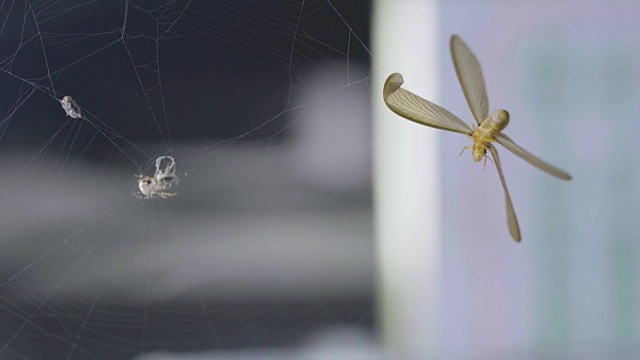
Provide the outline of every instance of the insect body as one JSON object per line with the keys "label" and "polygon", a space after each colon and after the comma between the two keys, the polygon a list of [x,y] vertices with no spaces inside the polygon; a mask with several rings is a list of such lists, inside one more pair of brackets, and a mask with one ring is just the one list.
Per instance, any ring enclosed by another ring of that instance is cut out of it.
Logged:
{"label": "insect body", "polygon": [[479,62],[467,46],[459,37],[454,35],[451,39],[450,46],[453,61],[464,95],[478,125],[473,128],[449,111],[400,87],[404,82],[402,75],[398,73],[391,74],[386,80],[383,90],[383,97],[386,105],[394,112],[407,119],[421,124],[439,129],[465,134],[473,140],[473,144],[462,149],[471,149],[474,162],[488,159],[487,150],[492,154],[505,194],[509,230],[514,240],[521,241],[521,236],[517,219],[507,187],[497,149],[491,142],[497,142],[532,165],[552,175],[564,180],[570,180],[571,176],[566,172],[551,165],[536,157],[519,146],[501,131],[509,124],[509,113],[505,110],[498,110],[488,114],[488,98]]}
{"label": "insect body", "polygon": [[475,129],[470,137],[474,141],[473,145],[464,147],[460,155],[467,149],[471,149],[474,162],[480,162],[484,157],[486,167],[486,160],[489,159],[486,155],[489,148],[489,143],[497,141],[495,137],[508,125],[509,119],[509,113],[505,110],[498,110],[489,115],[482,122],[480,126]]}
{"label": "insect body", "polygon": [[67,115],[73,118],[82,118],[82,113],[80,108],[74,100],[69,96],[64,96],[62,100],[60,100],[60,102]]}

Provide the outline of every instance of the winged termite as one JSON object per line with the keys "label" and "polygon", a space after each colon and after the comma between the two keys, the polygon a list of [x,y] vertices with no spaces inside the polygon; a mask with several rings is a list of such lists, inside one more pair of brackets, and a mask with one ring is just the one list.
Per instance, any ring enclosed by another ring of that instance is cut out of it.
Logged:
{"label": "winged termite", "polygon": [[570,180],[572,175],[547,163],[531,154],[519,146],[510,138],[502,132],[509,122],[509,113],[505,110],[497,110],[490,114],[487,93],[479,62],[467,46],[458,36],[454,35],[450,41],[450,49],[455,69],[465,97],[478,126],[471,127],[455,115],[443,108],[402,88],[404,81],[402,75],[398,73],[394,73],[389,76],[384,84],[383,97],[386,104],[392,111],[405,118],[420,124],[444,130],[465,134],[473,140],[473,144],[463,149],[471,148],[474,162],[480,162],[484,157],[486,166],[487,151],[491,152],[505,193],[508,225],[511,236],[517,241],[522,240],[517,219],[507,187],[497,149],[491,142],[497,142],[532,165],[554,176],[564,180]]}

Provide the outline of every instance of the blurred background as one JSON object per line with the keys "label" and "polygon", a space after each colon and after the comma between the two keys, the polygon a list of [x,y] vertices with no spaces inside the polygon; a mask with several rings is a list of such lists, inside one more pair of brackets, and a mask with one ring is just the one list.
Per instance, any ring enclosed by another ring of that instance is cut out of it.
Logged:
{"label": "blurred background", "polygon": [[[633,1],[393,1],[192,1],[155,2],[5,1],[0,7],[0,116],[0,359],[355,359],[636,358],[640,332],[640,305],[635,224],[640,218],[639,102],[640,46],[635,36],[640,5]],[[417,125],[392,114],[382,103],[382,83],[392,71],[404,74],[406,88],[473,122],[450,59],[449,37],[458,33],[481,61],[491,109],[508,109],[512,120],[505,132],[526,149],[574,175],[568,184],[548,176],[501,148],[501,159],[524,239],[517,245],[508,234],[503,192],[494,167],[473,164],[469,154],[456,158],[469,139]],[[173,198],[140,200],[135,175],[152,175],[157,156],[174,156],[180,180]],[[83,109],[84,119],[67,118],[58,100],[70,94]]]}

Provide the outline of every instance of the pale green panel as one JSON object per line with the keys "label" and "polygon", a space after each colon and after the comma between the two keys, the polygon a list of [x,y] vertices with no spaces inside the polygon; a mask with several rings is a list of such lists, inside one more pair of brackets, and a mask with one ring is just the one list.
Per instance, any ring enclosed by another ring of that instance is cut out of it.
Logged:
{"label": "pale green panel", "polygon": [[523,237],[522,244],[512,243],[507,231],[503,196],[494,168],[471,163],[468,157],[455,158],[468,139],[448,134],[442,134],[443,178],[444,287],[445,323],[443,331],[446,347],[453,353],[471,356],[497,354],[537,354],[557,351],[565,355],[598,350],[604,354],[640,340],[640,236],[637,229],[640,220],[640,50],[638,18],[640,3],[632,1],[607,2],[566,0],[553,2],[524,1],[487,3],[482,1],[451,2],[443,6],[442,105],[470,123],[472,119],[454,71],[448,51],[448,37],[455,32],[465,40],[481,64],[488,92],[491,111],[503,108],[511,113],[511,121],[505,132],[519,144],[541,158],[570,172],[574,178],[568,183],[538,171],[500,146],[505,175],[519,219]]}

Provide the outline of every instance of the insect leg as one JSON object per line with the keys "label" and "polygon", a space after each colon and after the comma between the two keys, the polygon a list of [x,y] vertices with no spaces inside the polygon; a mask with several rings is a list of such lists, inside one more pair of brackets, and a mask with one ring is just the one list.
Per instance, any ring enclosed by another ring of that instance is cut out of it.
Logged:
{"label": "insect leg", "polygon": [[470,149],[474,148],[473,147],[473,145],[468,145],[470,146],[465,146],[460,153],[458,157],[459,158],[463,154],[465,150]]}
{"label": "insect leg", "polygon": [[486,170],[486,164],[487,160],[488,160],[495,163],[496,162],[487,155],[485,155],[484,160],[485,158],[484,163],[484,170]]}

